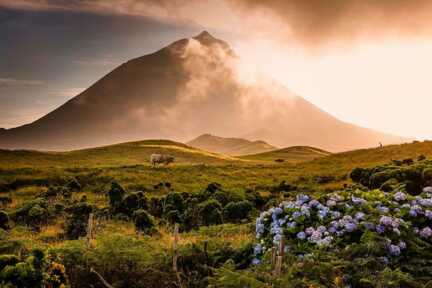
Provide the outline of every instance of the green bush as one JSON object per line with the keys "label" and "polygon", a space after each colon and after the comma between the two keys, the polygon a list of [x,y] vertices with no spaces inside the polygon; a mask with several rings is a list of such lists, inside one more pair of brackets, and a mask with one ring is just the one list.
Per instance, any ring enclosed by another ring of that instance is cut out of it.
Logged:
{"label": "green bush", "polygon": [[87,231],[88,220],[89,216],[93,209],[92,206],[85,202],[80,202],[67,208],[68,215],[66,219],[65,226],[65,234],[68,239],[77,239],[86,235]]}
{"label": "green bush", "polygon": [[239,222],[244,219],[247,219],[249,215],[253,208],[252,204],[248,201],[246,200],[242,200],[244,201],[232,202],[226,205],[223,209],[224,221],[227,222]]}
{"label": "green bush", "polygon": [[115,182],[115,181],[111,183],[111,188],[108,193],[110,206],[113,210],[113,211],[117,212],[117,211],[121,205],[123,198],[126,192],[122,186],[117,182]]}
{"label": "green bush", "polygon": [[422,178],[424,182],[432,183],[432,168],[427,168],[423,170],[422,174]]}
{"label": "green bush", "polygon": [[8,213],[4,211],[0,211],[0,228],[5,230],[9,229],[9,223],[10,221]]}
{"label": "green bush", "polygon": [[217,200],[211,199],[206,201],[199,204],[198,207],[200,222],[203,225],[207,226],[222,223],[222,206]]}
{"label": "green bush", "polygon": [[48,217],[48,213],[47,209],[37,204],[36,204],[29,210],[28,215],[28,220],[29,224],[36,230],[39,231],[42,224],[47,218]]}
{"label": "green bush", "polygon": [[142,209],[140,209],[135,211],[133,216],[136,230],[145,234],[151,234],[155,232],[156,231],[154,218],[146,211]]}

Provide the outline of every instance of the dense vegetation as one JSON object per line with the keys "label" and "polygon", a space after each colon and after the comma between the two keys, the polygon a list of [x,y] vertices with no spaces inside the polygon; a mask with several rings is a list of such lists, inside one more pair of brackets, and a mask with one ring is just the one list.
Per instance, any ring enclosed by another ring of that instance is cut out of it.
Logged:
{"label": "dense vegetation", "polygon": [[[116,287],[329,287],[429,287],[431,279],[431,243],[427,229],[431,224],[429,202],[432,183],[432,143],[426,142],[391,146],[330,155],[313,161],[298,163],[244,160],[212,154],[168,142],[145,142],[64,153],[43,153],[27,151],[1,151],[0,156],[0,204],[0,287],[104,287],[100,277]],[[166,167],[151,168],[146,157],[161,148],[163,152],[176,151],[177,163]],[[278,245],[282,237],[287,247],[280,276],[274,277],[270,248]],[[179,239],[177,243],[178,274],[173,271],[173,234],[175,223],[179,228]],[[346,221],[341,224],[340,235],[331,234],[332,221]],[[377,230],[379,224],[393,225],[393,221],[399,226],[379,234]],[[302,205],[308,205],[309,213],[291,220],[297,210],[302,211]],[[365,222],[372,222],[375,230],[366,229]],[[336,220],[329,217],[336,212],[341,213]],[[95,221],[89,222],[90,214]]]}

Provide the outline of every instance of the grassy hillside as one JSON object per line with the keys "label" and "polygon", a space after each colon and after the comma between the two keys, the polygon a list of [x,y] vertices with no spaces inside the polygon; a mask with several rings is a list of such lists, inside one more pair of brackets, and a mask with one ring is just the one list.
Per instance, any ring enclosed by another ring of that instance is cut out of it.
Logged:
{"label": "grassy hillside", "polygon": [[[275,162],[270,158],[255,155],[253,160],[247,159],[243,160],[206,152],[173,141],[154,140],[128,143],[98,148],[62,153],[46,153],[30,151],[1,151],[0,156],[0,195],[3,201],[10,196],[11,202],[2,202],[2,208],[12,219],[7,233],[0,232],[0,258],[5,254],[21,255],[19,261],[31,261],[30,251],[36,247],[60,257],[53,259],[65,266],[70,282],[79,288],[90,283],[95,287],[101,284],[90,272],[90,266],[103,275],[105,279],[116,287],[177,287],[175,274],[171,271],[173,222],[182,221],[178,246],[181,257],[180,268],[184,273],[185,287],[207,287],[206,276],[217,276],[209,267],[221,269],[218,273],[228,273],[232,278],[220,276],[219,280],[233,281],[254,275],[255,270],[231,270],[234,266],[221,266],[229,260],[236,268],[248,267],[251,256],[251,246],[256,240],[252,223],[261,210],[270,208],[284,199],[292,198],[300,192],[323,197],[329,192],[343,190],[344,184],[352,184],[347,176],[354,167],[372,167],[396,159],[417,158],[420,154],[432,159],[432,142],[421,142],[333,154],[302,163]],[[135,214],[130,213],[136,209],[135,204],[144,206],[152,215],[157,232],[149,236],[136,233]],[[97,218],[95,236],[90,247],[83,239],[73,239],[71,235],[86,225],[86,204],[91,206]],[[153,168],[148,164],[148,156],[155,151],[176,155],[178,164]],[[120,184],[125,191],[120,204],[112,204],[113,181]],[[292,150],[288,153],[283,149],[272,156],[293,159]],[[254,287],[242,282],[229,286],[220,285],[215,287]],[[314,267],[327,263],[328,259],[320,260]],[[320,150],[306,150],[310,153],[326,153]],[[241,277],[241,271],[249,274]],[[29,285],[17,287],[36,287]]]}
{"label": "grassy hillside", "polygon": [[34,168],[47,167],[99,167],[106,166],[149,165],[149,158],[152,153],[159,153],[173,155],[176,159],[176,164],[196,164],[200,163],[215,164],[220,164],[231,161],[237,160],[228,156],[216,154],[190,147],[184,144],[168,140],[146,140],[142,141],[125,143],[95,148],[79,150],[68,152],[44,152],[24,150],[0,150],[0,168],[17,168],[30,167]]}
{"label": "grassy hillside", "polygon": [[190,146],[213,152],[229,155],[233,155],[237,156],[242,155],[246,155],[260,153],[271,151],[277,149],[277,148],[263,141],[258,140],[256,141],[250,141],[245,139],[239,138],[226,138],[212,135],[208,134],[204,134],[186,143]]}
{"label": "grassy hillside", "polygon": [[313,160],[322,157],[330,155],[330,153],[320,149],[311,147],[303,146],[295,146],[262,153],[250,155],[242,156],[241,159],[264,161],[269,161],[282,160],[285,162],[296,163]]}

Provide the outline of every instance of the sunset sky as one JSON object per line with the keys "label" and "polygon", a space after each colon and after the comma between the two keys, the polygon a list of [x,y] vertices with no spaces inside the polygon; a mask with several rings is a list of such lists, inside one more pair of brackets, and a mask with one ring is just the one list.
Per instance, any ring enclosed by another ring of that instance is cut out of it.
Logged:
{"label": "sunset sky", "polygon": [[117,66],[128,60],[157,50],[179,39],[193,36],[204,30],[228,42],[250,67],[257,67],[283,83],[289,89],[342,120],[363,126],[403,136],[432,139],[430,123],[432,104],[432,85],[430,79],[432,72],[432,1],[422,0],[329,0],[271,0],[265,1],[243,0],[202,1],[172,0],[0,0],[0,127],[10,128],[33,121],[75,96]]}

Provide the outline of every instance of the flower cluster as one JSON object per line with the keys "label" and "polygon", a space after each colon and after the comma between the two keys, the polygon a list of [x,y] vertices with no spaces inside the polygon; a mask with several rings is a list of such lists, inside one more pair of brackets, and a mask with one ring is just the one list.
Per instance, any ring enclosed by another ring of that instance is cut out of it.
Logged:
{"label": "flower cluster", "polygon": [[432,241],[432,190],[427,187],[421,195],[413,197],[402,192],[392,193],[387,193],[377,190],[365,192],[361,191],[344,191],[325,196],[314,200],[310,196],[301,194],[291,201],[286,201],[260,214],[256,221],[256,237],[259,243],[255,248],[255,257],[254,264],[259,264],[259,257],[264,254],[267,249],[278,245],[283,237],[286,241],[286,249],[299,255],[303,255],[316,248],[331,249],[346,245],[358,240],[365,232],[369,231],[386,240],[387,256],[397,257],[407,248],[407,244],[402,240],[409,234],[416,235],[427,241]]}

